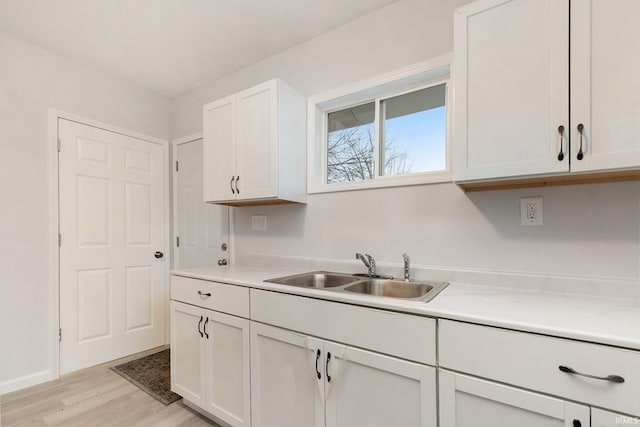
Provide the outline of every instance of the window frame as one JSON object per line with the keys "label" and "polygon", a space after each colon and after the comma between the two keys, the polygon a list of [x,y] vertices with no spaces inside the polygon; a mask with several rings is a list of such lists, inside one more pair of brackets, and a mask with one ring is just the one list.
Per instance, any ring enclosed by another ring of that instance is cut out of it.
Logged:
{"label": "window frame", "polygon": [[[353,84],[309,98],[308,103],[308,169],[307,190],[308,194],[324,193],[379,188],[452,182],[451,159],[451,142],[452,94],[450,68],[452,55],[448,53],[380,76]],[[380,152],[381,148],[380,121],[380,101],[442,84],[446,85],[445,105],[446,109],[445,130],[445,170],[392,175],[380,175]],[[375,129],[374,151],[375,169],[374,179],[336,183],[327,183],[327,138],[328,134],[327,119],[329,113],[370,102],[374,102],[375,114],[373,125]]]}

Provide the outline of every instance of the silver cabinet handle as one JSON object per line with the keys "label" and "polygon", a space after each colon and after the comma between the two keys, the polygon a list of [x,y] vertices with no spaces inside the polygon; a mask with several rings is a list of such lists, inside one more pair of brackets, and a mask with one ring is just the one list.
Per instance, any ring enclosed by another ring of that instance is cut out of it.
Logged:
{"label": "silver cabinet handle", "polygon": [[597,376],[592,375],[579,372],[569,367],[560,365],[558,368],[560,371],[571,374],[589,378],[593,379],[600,380],[608,381],[616,383],[624,383],[625,379],[619,375]]}
{"label": "silver cabinet handle", "polygon": [[563,141],[564,127],[565,126],[561,125],[558,128],[558,132],[560,136],[560,149],[559,153],[557,157],[558,161],[563,161],[564,157],[564,153],[563,150],[564,146]]}
{"label": "silver cabinet handle", "polygon": [[238,185],[240,178],[241,177],[237,176],[235,182],[235,184],[236,194],[240,194],[240,191]]}
{"label": "silver cabinet handle", "polygon": [[232,191],[233,194],[235,194],[235,191],[233,185],[235,178],[235,177],[234,175],[231,179],[230,183],[230,187]]}

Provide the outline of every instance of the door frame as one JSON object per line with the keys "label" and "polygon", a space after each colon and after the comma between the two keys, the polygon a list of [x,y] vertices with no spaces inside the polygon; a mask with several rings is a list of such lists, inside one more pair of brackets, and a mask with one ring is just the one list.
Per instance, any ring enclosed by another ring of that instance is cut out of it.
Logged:
{"label": "door frame", "polygon": [[[171,247],[172,251],[171,262],[171,268],[174,269],[179,260],[177,243],[176,238],[179,227],[178,220],[178,183],[179,175],[175,167],[175,163],[178,157],[178,146],[184,144],[203,139],[203,132],[195,133],[174,139],[170,142],[172,147],[171,154],[170,165],[172,177],[171,186],[171,207],[172,211],[171,232]],[[228,251],[229,265],[233,265],[235,258],[235,250],[233,212],[234,207],[229,207],[228,212]]]}
{"label": "door frame", "polygon": [[[75,114],[56,109],[48,108],[48,135],[47,140],[48,162],[48,214],[49,218],[47,243],[49,256],[48,260],[49,316],[50,336],[48,356],[49,364],[47,377],[38,382],[57,379],[60,375],[60,343],[59,339],[60,321],[60,264],[58,237],[60,232],[59,225],[59,176],[58,153],[58,120],[62,119],[139,139],[160,145],[163,149],[163,163],[169,168],[169,141],[140,133]],[[169,283],[171,258],[170,225],[170,185],[169,174],[165,172],[163,182],[164,187],[163,200],[165,221],[164,242],[165,251],[169,253],[169,262],[165,262],[164,271],[164,289],[166,297],[164,304],[165,320],[164,343],[168,343],[170,330],[169,317]]]}

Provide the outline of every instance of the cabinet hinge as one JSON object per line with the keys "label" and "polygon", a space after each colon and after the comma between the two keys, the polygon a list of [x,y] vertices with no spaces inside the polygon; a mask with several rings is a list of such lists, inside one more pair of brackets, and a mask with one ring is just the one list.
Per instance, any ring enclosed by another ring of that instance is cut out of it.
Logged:
{"label": "cabinet hinge", "polygon": [[61,152],[61,142],[59,138],[57,140],[57,151],[60,152]]}
{"label": "cabinet hinge", "polygon": [[178,172],[179,170],[179,163],[177,160],[175,163],[175,171]]}
{"label": "cabinet hinge", "polygon": [[176,247],[180,247],[180,237],[178,236],[176,236]]}
{"label": "cabinet hinge", "polygon": [[62,239],[61,233],[59,233],[58,236],[58,243],[59,247],[61,247],[61,243]]}
{"label": "cabinet hinge", "polygon": [[61,342],[62,334],[61,328],[59,328],[59,342]]}

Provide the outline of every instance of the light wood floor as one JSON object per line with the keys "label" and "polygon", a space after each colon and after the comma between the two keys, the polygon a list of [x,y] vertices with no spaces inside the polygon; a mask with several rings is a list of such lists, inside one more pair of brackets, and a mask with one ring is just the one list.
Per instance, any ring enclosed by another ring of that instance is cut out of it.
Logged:
{"label": "light wood floor", "polygon": [[64,426],[101,427],[105,426],[140,427],[179,427],[218,426],[184,405],[182,400],[166,406],[148,395],[117,374],[109,370],[110,367],[160,350],[167,347],[162,347],[62,376],[57,380],[0,396],[0,423],[1,427],[44,426]]}

